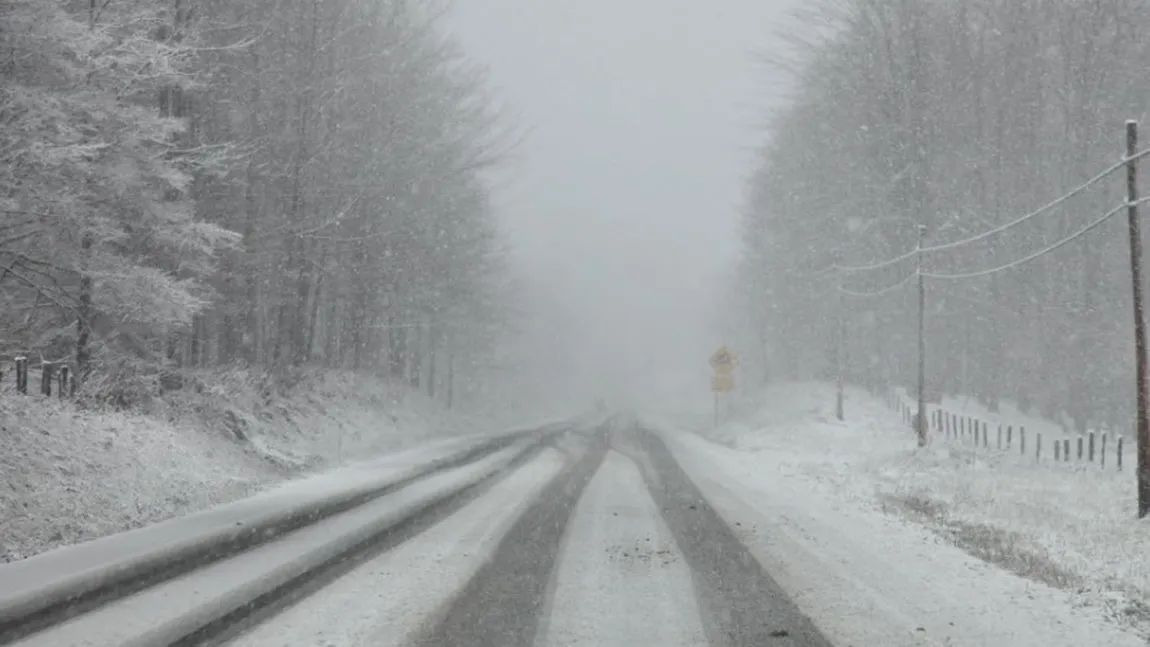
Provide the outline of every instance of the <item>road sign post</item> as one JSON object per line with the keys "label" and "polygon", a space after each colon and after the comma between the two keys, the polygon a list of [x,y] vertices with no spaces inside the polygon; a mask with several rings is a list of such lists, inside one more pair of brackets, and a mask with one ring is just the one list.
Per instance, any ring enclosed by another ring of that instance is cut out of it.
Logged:
{"label": "road sign post", "polygon": [[711,388],[714,398],[714,426],[718,427],[719,421],[720,394],[729,392],[735,389],[734,369],[737,364],[737,357],[723,345],[711,357],[709,362],[714,371],[711,383]]}

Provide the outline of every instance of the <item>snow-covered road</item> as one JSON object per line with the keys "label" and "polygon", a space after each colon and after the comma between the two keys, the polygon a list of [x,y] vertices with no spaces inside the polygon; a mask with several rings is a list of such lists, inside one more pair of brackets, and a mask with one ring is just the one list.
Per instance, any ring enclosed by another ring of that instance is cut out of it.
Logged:
{"label": "snow-covered road", "polygon": [[764,645],[821,647],[829,645],[761,569],[679,470],[667,469],[668,452],[652,458],[638,428],[568,435],[445,520],[400,547],[361,566],[318,593],[232,641],[237,647],[332,646],[512,647]]}
{"label": "snow-covered road", "polygon": [[576,645],[656,645],[671,647],[706,645],[701,621],[695,608],[690,569],[646,487],[637,466],[622,454],[610,451],[575,510],[571,526],[557,570],[551,609],[539,642],[544,647],[566,647]]}
{"label": "snow-covered road", "polygon": [[[560,432],[513,460],[514,448],[414,484],[359,509],[186,576],[138,594],[24,639],[19,645],[228,644],[238,647],[622,647],[753,646],[791,647],[951,645],[1134,645],[1139,643],[1098,618],[1085,616],[1050,591],[930,541],[929,537],[861,519],[868,513],[810,491],[764,490],[746,461],[724,458],[719,448],[698,437],[617,419],[609,424]],[[495,476],[481,481],[432,514],[382,535],[377,549],[351,560],[338,572],[247,615],[174,642],[142,630],[149,624],[175,623],[181,607],[242,589],[246,571],[274,570],[260,554],[303,550],[330,530],[365,524],[436,498],[443,487],[474,480],[493,469]],[[979,612],[966,618],[962,606]]]}

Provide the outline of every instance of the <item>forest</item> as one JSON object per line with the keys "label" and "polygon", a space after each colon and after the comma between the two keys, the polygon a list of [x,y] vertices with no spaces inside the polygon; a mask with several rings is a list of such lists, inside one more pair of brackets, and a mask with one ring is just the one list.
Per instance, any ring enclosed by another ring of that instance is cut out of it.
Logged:
{"label": "forest", "polygon": [[792,82],[787,98],[769,116],[771,137],[761,149],[744,200],[741,258],[727,297],[739,306],[742,338],[764,378],[826,378],[841,370],[846,380],[875,388],[888,385],[915,387],[917,370],[918,278],[923,278],[926,394],[931,400],[943,393],[975,396],[994,409],[1006,398],[1080,430],[1103,425],[1130,430],[1135,398],[1130,252],[1126,218],[1126,120],[1145,121],[1148,107],[1150,36],[1138,26],[1150,23],[1150,3],[1139,0],[827,0],[804,4],[785,53],[766,62],[786,70]]}
{"label": "forest", "polygon": [[437,11],[400,0],[166,0],[0,0],[0,295],[0,355],[27,355],[33,364],[72,365],[78,394],[126,406],[166,388],[178,388],[198,368],[244,366],[286,378],[310,367],[370,371],[407,381],[430,392],[451,388],[459,373],[492,360],[507,329],[512,283],[484,175],[514,148],[514,135],[478,70],[436,26]]}

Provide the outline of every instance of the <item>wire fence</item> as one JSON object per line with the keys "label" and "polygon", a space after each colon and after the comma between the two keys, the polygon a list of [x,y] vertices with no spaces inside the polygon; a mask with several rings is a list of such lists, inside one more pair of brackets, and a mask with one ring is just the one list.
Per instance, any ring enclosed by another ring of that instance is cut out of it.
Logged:
{"label": "wire fence", "polygon": [[[978,451],[1017,454],[1020,458],[1038,463],[1070,464],[1122,471],[1127,447],[1126,436],[1109,430],[1092,430],[1076,434],[1053,434],[1029,429],[1024,425],[989,421],[978,416],[956,411],[937,405],[928,405],[927,410],[927,427],[938,440],[956,444]],[[900,390],[890,390],[885,395],[885,405],[899,415],[903,424],[915,430],[917,415],[916,407]]]}

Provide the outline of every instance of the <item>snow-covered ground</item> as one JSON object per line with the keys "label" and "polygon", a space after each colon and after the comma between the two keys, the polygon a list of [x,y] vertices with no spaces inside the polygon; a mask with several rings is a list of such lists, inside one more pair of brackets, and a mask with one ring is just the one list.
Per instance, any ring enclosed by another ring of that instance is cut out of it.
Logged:
{"label": "snow-covered ground", "polygon": [[367,377],[344,373],[315,374],[286,394],[265,396],[259,380],[240,372],[205,374],[201,394],[189,389],[157,403],[147,412],[120,412],[79,407],[74,402],[0,392],[0,562],[16,560],[57,547],[134,528],[247,496],[285,479],[335,464],[401,449],[450,434],[494,431],[497,422],[450,414],[417,392]]}
{"label": "snow-covered ground", "polygon": [[[834,387],[822,384],[777,385],[753,400],[735,403],[730,422],[712,430],[706,416],[652,420],[653,425],[698,433],[668,435],[675,454],[729,521],[738,522],[758,556],[832,639],[848,644],[918,645],[922,644],[1042,646],[1089,644],[1143,644],[1150,635],[1146,600],[1150,590],[1150,541],[1145,523],[1134,520],[1134,475],[1088,466],[1040,464],[997,450],[974,449],[933,435],[929,448],[916,450],[912,431],[880,401],[861,390],[848,389],[845,423],[833,419]],[[1042,421],[1017,421],[1031,426],[1037,429]]]}

